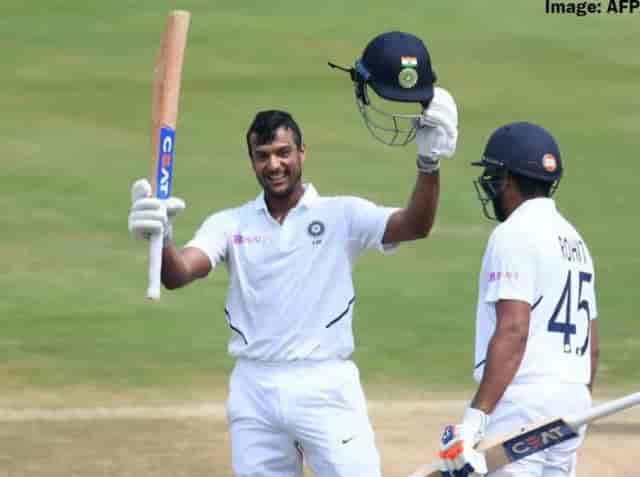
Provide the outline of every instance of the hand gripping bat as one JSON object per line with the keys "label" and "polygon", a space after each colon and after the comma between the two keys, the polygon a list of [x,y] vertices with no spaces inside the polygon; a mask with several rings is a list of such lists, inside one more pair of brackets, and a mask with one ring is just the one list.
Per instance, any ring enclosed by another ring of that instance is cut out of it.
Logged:
{"label": "hand gripping bat", "polygon": [[[485,453],[488,471],[492,472],[509,463],[516,461],[564,441],[578,436],[578,430],[581,426],[634,406],[640,404],[640,391],[618,399],[601,404],[581,413],[564,417],[559,417],[538,421],[517,429],[506,435],[481,441],[476,448]],[[441,477],[439,462],[424,465],[415,470],[409,477]]]}

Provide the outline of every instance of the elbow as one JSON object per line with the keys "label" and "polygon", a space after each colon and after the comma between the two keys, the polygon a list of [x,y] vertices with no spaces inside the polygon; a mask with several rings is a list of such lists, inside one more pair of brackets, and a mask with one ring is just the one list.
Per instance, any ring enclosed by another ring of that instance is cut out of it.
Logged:
{"label": "elbow", "polygon": [[528,341],[529,335],[528,331],[528,327],[524,328],[519,326],[512,330],[512,339],[515,344],[516,351],[522,355],[525,353]]}
{"label": "elbow", "polygon": [[428,237],[431,233],[433,224],[433,222],[429,222],[429,223],[423,225],[415,230],[416,239],[424,239]]}
{"label": "elbow", "polygon": [[431,230],[431,227],[427,227],[429,228],[420,229],[422,230],[417,231],[417,238],[419,239],[423,239],[427,238],[430,234]]}
{"label": "elbow", "polygon": [[164,286],[167,290],[174,290],[180,288],[184,286],[186,282],[185,280],[176,279],[176,277],[162,277],[162,282]]}
{"label": "elbow", "polygon": [[523,330],[515,329],[504,334],[502,338],[504,343],[508,350],[508,354],[511,358],[519,363],[523,359],[526,349],[528,341],[528,333]]}
{"label": "elbow", "polygon": [[177,282],[163,282],[164,285],[167,290],[174,290],[180,288],[181,284],[180,286]]}

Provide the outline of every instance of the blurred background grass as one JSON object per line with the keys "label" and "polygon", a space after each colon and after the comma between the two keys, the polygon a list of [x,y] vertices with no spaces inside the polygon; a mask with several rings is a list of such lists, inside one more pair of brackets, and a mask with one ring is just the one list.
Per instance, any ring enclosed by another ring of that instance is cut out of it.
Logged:
{"label": "blurred background grass", "polygon": [[640,145],[637,87],[640,80],[640,58],[636,53],[640,26],[637,15],[545,16],[543,1],[373,3],[364,1],[291,2],[119,1],[30,1],[0,5],[0,106],[0,129],[3,142],[0,206],[4,212],[0,235],[0,383],[6,402],[43,395],[66,399],[89,391],[107,401],[113,395],[135,395],[145,399],[184,399],[221,393],[232,362],[225,354],[229,332],[222,313],[228,279],[222,270],[178,293],[165,292],[159,304],[146,302],[146,245],[131,241],[126,230],[130,183],[149,172],[149,124],[152,66],[167,11],[178,7],[193,13],[184,70],[177,140],[174,193],[186,199],[189,207],[176,223],[177,242],[185,242],[210,212],[246,202],[259,190],[246,155],[244,133],[257,109],[289,109],[300,124],[309,150],[304,175],[324,194],[353,194],[387,205],[404,205],[415,180],[414,149],[388,149],[373,141],[359,118],[348,77],[327,68],[327,60],[351,65],[371,38],[393,28],[422,36],[431,51],[440,85],[453,92],[460,109],[460,140],[456,159],[443,165],[441,206],[433,235],[428,240],[403,246],[394,258],[366,255],[356,268],[356,357],[370,395],[470,390],[477,278],[481,255],[493,225],[483,218],[470,181],[479,173],[468,165],[479,156],[489,133],[502,123],[524,119],[545,125],[558,137],[567,171],[556,198],[561,210],[579,228],[595,256],[602,339],[601,387],[612,389],[631,386],[640,380],[638,326],[635,314],[640,262],[638,243],[637,153]]}

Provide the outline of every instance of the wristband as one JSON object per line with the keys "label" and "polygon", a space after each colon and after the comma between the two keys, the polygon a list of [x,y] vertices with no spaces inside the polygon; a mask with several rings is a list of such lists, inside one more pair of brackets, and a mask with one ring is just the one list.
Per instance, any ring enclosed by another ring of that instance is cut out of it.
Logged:
{"label": "wristband", "polygon": [[417,159],[416,162],[417,168],[420,172],[429,174],[433,174],[438,172],[440,167],[440,159],[421,155],[417,155]]}

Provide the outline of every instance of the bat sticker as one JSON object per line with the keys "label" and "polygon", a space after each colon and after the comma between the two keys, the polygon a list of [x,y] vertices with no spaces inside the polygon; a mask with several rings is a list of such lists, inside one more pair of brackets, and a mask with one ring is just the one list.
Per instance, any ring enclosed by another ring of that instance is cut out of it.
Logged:
{"label": "bat sticker", "polygon": [[175,139],[175,129],[165,126],[160,129],[159,144],[159,155],[157,164],[156,187],[156,196],[161,199],[166,199],[170,197],[171,193],[173,170],[173,166]]}
{"label": "bat sticker", "polygon": [[560,418],[546,425],[508,440],[502,444],[510,460],[515,461],[569,439],[579,435]]}

